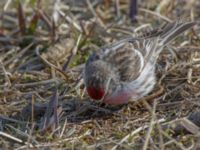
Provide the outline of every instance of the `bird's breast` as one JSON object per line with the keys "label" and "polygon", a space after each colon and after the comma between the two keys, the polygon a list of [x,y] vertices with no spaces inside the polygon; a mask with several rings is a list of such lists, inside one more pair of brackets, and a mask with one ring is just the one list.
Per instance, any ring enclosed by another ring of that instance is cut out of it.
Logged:
{"label": "bird's breast", "polygon": [[136,93],[130,89],[127,89],[127,87],[121,86],[121,87],[115,90],[110,96],[106,96],[103,101],[107,104],[111,104],[116,105],[124,104],[128,103],[129,99],[133,96],[135,96],[138,94]]}

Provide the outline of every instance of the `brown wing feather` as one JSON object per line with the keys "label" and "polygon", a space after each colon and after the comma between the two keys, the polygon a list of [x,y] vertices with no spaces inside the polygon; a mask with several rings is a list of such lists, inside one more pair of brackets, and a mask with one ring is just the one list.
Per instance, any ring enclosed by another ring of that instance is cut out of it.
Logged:
{"label": "brown wing feather", "polygon": [[137,51],[133,49],[135,48],[134,47],[133,43],[126,42],[122,47],[121,47],[114,51],[110,51],[104,59],[106,61],[113,65],[117,70],[119,72],[120,78],[121,81],[128,82],[134,80],[140,73],[142,65],[143,58],[140,57],[143,55],[139,56]]}

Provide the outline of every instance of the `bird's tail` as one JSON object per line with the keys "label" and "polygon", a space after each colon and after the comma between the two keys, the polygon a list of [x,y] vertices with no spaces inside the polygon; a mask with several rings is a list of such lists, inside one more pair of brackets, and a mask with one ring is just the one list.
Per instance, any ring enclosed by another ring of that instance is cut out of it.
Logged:
{"label": "bird's tail", "polygon": [[148,53],[147,58],[149,58],[150,61],[155,63],[157,58],[161,52],[164,46],[165,46],[173,40],[182,33],[188,29],[195,25],[195,22],[186,22],[174,21],[176,22],[169,23],[163,27],[161,28],[156,29],[155,35],[152,36],[151,41],[153,41],[154,42],[149,42],[149,48],[147,45],[146,49]]}
{"label": "bird's tail", "polygon": [[176,22],[169,23],[163,27],[161,29],[160,37],[161,41],[158,43],[162,46],[165,46],[166,45],[173,40],[182,33],[186,31],[188,29],[195,25],[195,22],[188,22],[174,21]]}
{"label": "bird's tail", "polygon": [[147,38],[145,46],[146,54],[146,63],[144,71],[149,69],[149,70],[153,69],[151,67],[147,68],[149,62],[150,66],[154,66],[154,63],[155,65],[157,59],[163,48],[165,46],[170,42],[173,40],[179,35],[188,29],[195,25],[195,22],[186,22],[174,21],[176,22],[169,23],[163,27],[161,28],[156,29],[154,33],[154,31],[152,31],[152,34],[148,37]]}

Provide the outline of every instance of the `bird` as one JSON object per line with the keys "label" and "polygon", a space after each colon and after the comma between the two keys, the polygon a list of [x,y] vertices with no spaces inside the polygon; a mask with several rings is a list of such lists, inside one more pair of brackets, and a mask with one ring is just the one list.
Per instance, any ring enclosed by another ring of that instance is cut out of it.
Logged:
{"label": "bird", "polygon": [[179,35],[195,25],[195,22],[191,21],[184,22],[179,20],[168,23],[163,26],[137,36],[125,38],[113,43],[102,47],[92,53],[87,60],[83,72],[83,77],[86,90],[90,98],[94,100],[98,100],[106,104],[113,105],[119,105],[126,104],[130,101],[136,101],[140,99],[148,94],[153,90],[156,83],[156,76],[155,71],[157,59],[165,46],[166,46]]}

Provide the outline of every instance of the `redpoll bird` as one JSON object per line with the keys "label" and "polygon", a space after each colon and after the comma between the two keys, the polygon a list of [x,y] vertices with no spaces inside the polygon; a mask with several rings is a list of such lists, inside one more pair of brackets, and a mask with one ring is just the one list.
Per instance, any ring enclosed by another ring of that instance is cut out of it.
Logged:
{"label": "redpoll bird", "polygon": [[191,27],[196,23],[193,22],[174,22],[168,24],[162,28],[160,28],[142,36],[134,37],[125,39],[110,45],[102,48],[92,54],[87,61],[85,66],[84,73],[84,80],[87,92],[90,97],[95,100],[101,100],[107,104],[124,104],[131,100],[135,101],[141,98],[151,92],[156,82],[155,71],[155,65],[158,57],[161,52],[166,45],[177,37],[177,36]]}

